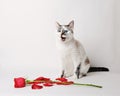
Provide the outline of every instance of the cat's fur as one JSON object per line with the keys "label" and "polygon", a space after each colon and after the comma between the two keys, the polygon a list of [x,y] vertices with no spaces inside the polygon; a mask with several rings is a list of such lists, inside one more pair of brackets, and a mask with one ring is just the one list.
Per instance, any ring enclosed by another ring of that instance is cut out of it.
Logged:
{"label": "cat's fur", "polygon": [[57,31],[57,45],[60,53],[60,57],[62,66],[62,72],[61,77],[69,77],[74,75],[78,78],[82,78],[81,77],[86,75],[90,68],[90,61],[82,45],[79,41],[74,38],[74,34],[73,30],[74,26],[74,21],[72,21],[67,25],[61,25],[57,22],[56,21]]}

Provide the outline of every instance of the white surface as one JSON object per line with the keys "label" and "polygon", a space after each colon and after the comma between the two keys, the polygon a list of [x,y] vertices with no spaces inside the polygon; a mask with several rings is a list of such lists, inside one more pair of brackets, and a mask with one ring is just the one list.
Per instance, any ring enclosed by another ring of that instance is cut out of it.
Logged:
{"label": "white surface", "polygon": [[[84,83],[89,83],[101,85],[104,87],[101,89],[92,87],[80,86],[71,85],[65,86],[56,85],[51,87],[44,88],[39,90],[32,90],[30,86],[24,87],[26,88],[15,89],[14,86],[13,80],[14,76],[13,75],[2,78],[0,84],[1,88],[0,86],[0,95],[3,96],[11,96],[9,95],[14,96],[118,96],[120,93],[119,89],[120,83],[119,84],[120,78],[120,74],[116,74],[108,72],[106,73],[103,72],[103,73],[98,72],[100,73],[89,73],[88,76],[78,80],[75,80],[75,82]],[[35,75],[34,78],[36,78]],[[72,78],[71,80],[73,80]]]}

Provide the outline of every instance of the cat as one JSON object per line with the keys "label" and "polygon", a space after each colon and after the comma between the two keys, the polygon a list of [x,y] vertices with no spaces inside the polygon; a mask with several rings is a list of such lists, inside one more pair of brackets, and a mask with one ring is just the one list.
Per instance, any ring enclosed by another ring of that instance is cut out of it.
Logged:
{"label": "cat", "polygon": [[56,31],[57,37],[57,45],[60,55],[60,59],[62,66],[62,71],[61,78],[65,77],[65,78],[73,76],[73,75],[78,79],[82,77],[87,75],[88,72],[101,71],[109,71],[108,68],[100,67],[96,68],[98,67],[91,67],[90,61],[86,53],[84,48],[83,47],[83,46],[79,41],[74,38],[74,31],[73,33],[74,26],[74,22],[73,20],[67,25],[61,25],[57,22],[56,21],[57,33]]}

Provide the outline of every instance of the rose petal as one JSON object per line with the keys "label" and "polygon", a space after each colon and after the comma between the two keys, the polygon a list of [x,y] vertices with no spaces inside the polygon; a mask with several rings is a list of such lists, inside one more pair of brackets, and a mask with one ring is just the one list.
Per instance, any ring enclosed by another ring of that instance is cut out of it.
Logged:
{"label": "rose petal", "polygon": [[36,82],[32,81],[34,82],[29,82],[26,84],[41,84],[41,82]]}
{"label": "rose petal", "polygon": [[43,85],[47,87],[53,86],[53,84],[51,83],[44,83]]}
{"label": "rose petal", "polygon": [[21,88],[26,86],[25,78],[19,77],[18,78],[14,78],[14,87],[17,88]]}
{"label": "rose petal", "polygon": [[66,82],[69,81],[65,78],[56,78],[56,80],[58,80],[62,82]]}
{"label": "rose petal", "polygon": [[35,81],[50,81],[50,78],[40,77],[39,77],[34,80]]}
{"label": "rose petal", "polygon": [[44,87],[36,84],[34,84],[30,87],[32,87],[32,89],[42,89]]}

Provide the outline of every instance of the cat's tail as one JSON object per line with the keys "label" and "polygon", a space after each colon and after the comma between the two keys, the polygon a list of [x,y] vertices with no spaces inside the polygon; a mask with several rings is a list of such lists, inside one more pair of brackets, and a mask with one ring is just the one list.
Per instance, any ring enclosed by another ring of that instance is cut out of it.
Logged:
{"label": "cat's tail", "polygon": [[96,72],[105,71],[109,71],[109,69],[105,67],[89,67],[91,68],[87,71],[90,72]]}

